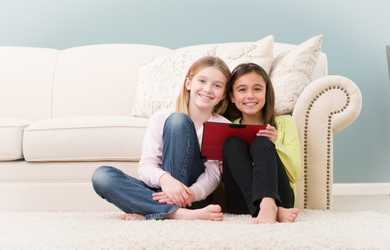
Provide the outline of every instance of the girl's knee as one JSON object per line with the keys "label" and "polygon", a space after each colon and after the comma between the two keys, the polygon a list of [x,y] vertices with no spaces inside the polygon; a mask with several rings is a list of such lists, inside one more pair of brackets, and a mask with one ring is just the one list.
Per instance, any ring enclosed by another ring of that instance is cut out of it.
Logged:
{"label": "girl's knee", "polygon": [[268,138],[264,136],[256,136],[255,140],[252,142],[251,147],[251,151],[257,150],[274,149],[275,147],[274,143]]}
{"label": "girl's knee", "polygon": [[110,166],[99,166],[95,171],[92,177],[92,184],[95,191],[99,194],[101,194],[105,192],[108,188],[112,187],[112,185],[115,181],[113,177],[113,172],[117,171],[116,170],[116,169]]}
{"label": "girl's knee", "polygon": [[227,153],[232,151],[237,150],[237,147],[245,146],[246,144],[246,142],[240,138],[235,136],[233,136],[228,138],[227,138],[224,143],[223,148],[224,152],[226,151]]}
{"label": "girl's knee", "polygon": [[176,129],[184,127],[188,127],[189,124],[193,124],[193,123],[190,117],[184,113],[176,112],[170,115],[165,122],[165,128],[169,128]]}
{"label": "girl's knee", "polygon": [[234,136],[226,139],[223,145],[223,159],[224,161],[228,161],[235,158],[238,153],[244,151],[242,150],[247,150],[247,145],[245,141],[238,137]]}

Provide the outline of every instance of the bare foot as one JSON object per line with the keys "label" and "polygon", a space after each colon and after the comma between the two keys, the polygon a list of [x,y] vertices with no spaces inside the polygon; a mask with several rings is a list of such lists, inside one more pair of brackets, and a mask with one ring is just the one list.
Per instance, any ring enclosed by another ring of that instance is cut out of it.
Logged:
{"label": "bare foot", "polygon": [[284,223],[291,223],[295,221],[300,211],[298,208],[289,208],[289,209],[281,207],[278,207],[277,218],[278,221]]}
{"label": "bare foot", "polygon": [[260,210],[258,215],[256,218],[252,219],[252,223],[259,224],[267,223],[271,224],[276,222],[278,209],[275,203],[274,199],[266,197],[265,199],[264,197],[260,205]]}
{"label": "bare foot", "polygon": [[223,214],[220,206],[218,205],[209,205],[205,207],[200,209],[195,209],[193,210],[184,208],[180,208],[175,212],[169,215],[168,218],[171,219],[175,219],[194,220],[196,219],[201,220],[208,220],[219,221],[223,220]]}
{"label": "bare foot", "polygon": [[123,214],[119,217],[123,220],[145,220],[145,217],[143,215],[134,213],[127,213]]}

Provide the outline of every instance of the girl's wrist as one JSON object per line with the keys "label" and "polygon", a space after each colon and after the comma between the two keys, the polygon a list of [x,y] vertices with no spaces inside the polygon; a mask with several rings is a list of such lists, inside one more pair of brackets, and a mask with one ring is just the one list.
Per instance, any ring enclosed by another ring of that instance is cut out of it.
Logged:
{"label": "girl's wrist", "polygon": [[163,174],[162,174],[159,179],[160,187],[162,183],[168,176],[169,178],[170,174],[167,172]]}

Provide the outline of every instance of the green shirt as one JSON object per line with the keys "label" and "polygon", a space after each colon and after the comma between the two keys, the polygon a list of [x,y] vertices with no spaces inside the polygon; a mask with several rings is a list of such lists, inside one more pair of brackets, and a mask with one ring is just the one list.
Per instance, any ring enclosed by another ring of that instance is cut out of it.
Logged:
{"label": "green shirt", "polygon": [[[290,185],[296,194],[296,183],[300,170],[301,165],[300,152],[300,147],[298,133],[295,123],[291,115],[281,115],[275,117],[275,121],[278,133],[276,141],[274,142],[277,153],[283,164],[286,170],[289,179]],[[233,122],[239,124],[241,119],[238,119]]]}

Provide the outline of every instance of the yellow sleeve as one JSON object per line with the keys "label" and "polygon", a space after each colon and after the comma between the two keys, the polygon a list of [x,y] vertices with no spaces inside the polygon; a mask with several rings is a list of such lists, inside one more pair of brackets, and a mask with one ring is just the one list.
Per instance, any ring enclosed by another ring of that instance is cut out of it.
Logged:
{"label": "yellow sleeve", "polygon": [[275,143],[276,149],[279,156],[286,170],[288,176],[291,183],[295,184],[296,183],[301,165],[300,152],[300,147],[298,133],[295,123],[293,119],[290,115],[284,115],[275,118],[278,132],[278,137]]}

